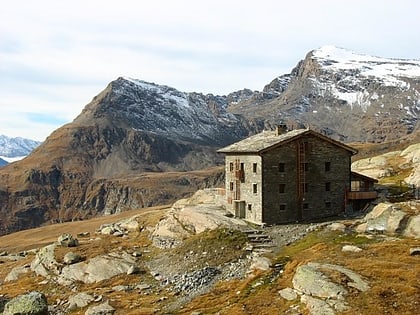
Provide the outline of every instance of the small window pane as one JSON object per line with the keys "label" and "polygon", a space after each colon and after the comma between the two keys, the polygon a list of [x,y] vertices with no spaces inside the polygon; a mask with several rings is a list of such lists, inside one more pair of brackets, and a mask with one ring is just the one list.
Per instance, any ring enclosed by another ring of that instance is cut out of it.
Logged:
{"label": "small window pane", "polygon": [[328,172],[331,170],[331,162],[325,162],[325,171]]}
{"label": "small window pane", "polygon": [[280,212],[281,211],[285,211],[286,209],[286,204],[280,204],[279,207]]}
{"label": "small window pane", "polygon": [[279,168],[279,172],[283,172],[281,173],[285,172],[285,163],[279,163],[278,168]]}
{"label": "small window pane", "polygon": [[257,184],[253,184],[253,193],[257,193]]}
{"label": "small window pane", "polygon": [[279,184],[279,193],[285,193],[285,184]]}
{"label": "small window pane", "polygon": [[325,184],[325,191],[330,191],[331,189],[331,184],[332,183],[328,182],[326,183]]}
{"label": "small window pane", "polygon": [[253,163],[253,173],[256,173],[257,171],[257,163]]}

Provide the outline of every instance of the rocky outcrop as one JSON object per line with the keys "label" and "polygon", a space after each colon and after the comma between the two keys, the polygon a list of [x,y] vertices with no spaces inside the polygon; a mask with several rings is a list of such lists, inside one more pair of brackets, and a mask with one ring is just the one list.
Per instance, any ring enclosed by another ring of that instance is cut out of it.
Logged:
{"label": "rocky outcrop", "polygon": [[47,300],[44,294],[34,291],[27,294],[22,295],[18,296],[6,303],[4,310],[3,315],[48,315],[48,307]]}
{"label": "rocky outcrop", "polygon": [[166,216],[154,229],[151,235],[154,245],[161,248],[170,248],[178,245],[182,239],[192,235],[200,233],[206,230],[211,230],[220,227],[246,226],[246,223],[241,220],[229,217],[224,206],[224,195],[219,195],[220,190],[215,189],[198,190],[191,198],[186,199],[182,199],[174,203],[171,209]]}
{"label": "rocky outcrop", "polygon": [[399,235],[414,238],[420,238],[420,222],[419,203],[415,201],[410,202],[394,203],[395,204],[387,203],[381,203],[374,207],[363,219],[363,223],[359,223],[356,227],[356,231],[360,233],[366,233],[394,235]]}
{"label": "rocky outcrop", "polygon": [[[363,292],[367,291],[369,287],[368,283],[359,275],[351,270],[338,265],[326,264],[311,262],[297,268],[292,280],[293,288],[286,288],[278,293],[287,300],[292,301],[300,297],[300,301],[305,304],[310,314],[319,315],[319,314],[332,315],[338,312],[347,311],[349,307],[345,300],[350,291]],[[333,280],[332,274],[339,273],[341,277],[347,280],[338,282]]]}

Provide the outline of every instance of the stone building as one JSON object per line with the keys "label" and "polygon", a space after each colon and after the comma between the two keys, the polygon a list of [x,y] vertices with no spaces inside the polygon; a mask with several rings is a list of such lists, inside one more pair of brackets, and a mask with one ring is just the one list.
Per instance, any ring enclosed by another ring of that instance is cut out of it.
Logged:
{"label": "stone building", "polygon": [[274,224],[308,220],[340,214],[345,210],[348,190],[351,190],[351,156],[357,153],[357,150],[309,129],[300,129],[287,132],[284,127],[278,127],[276,131],[265,131],[221,149],[217,152],[225,154],[226,194],[228,209],[236,216],[252,222],[259,223]]}

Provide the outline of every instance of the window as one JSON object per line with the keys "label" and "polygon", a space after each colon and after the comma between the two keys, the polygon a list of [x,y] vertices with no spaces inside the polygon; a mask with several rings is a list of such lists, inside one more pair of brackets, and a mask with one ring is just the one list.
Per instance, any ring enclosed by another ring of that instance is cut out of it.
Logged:
{"label": "window", "polygon": [[309,204],[307,203],[305,203],[302,205],[303,209],[304,210],[309,210]]}
{"label": "window", "polygon": [[331,162],[327,161],[329,162],[325,162],[325,172],[329,172],[331,169]]}
{"label": "window", "polygon": [[330,182],[326,182],[325,185],[325,191],[330,191],[331,189],[331,183]]}
{"label": "window", "polygon": [[244,183],[245,181],[245,174],[244,167],[244,163],[240,163],[240,175],[241,173],[240,178],[241,182]]}
{"label": "window", "polygon": [[326,203],[325,201],[325,208],[327,209],[331,209],[331,202],[327,201]]}
{"label": "window", "polygon": [[233,162],[230,162],[229,167],[230,172],[233,172],[234,168]]}
{"label": "window", "polygon": [[232,182],[231,181],[229,187],[231,192],[232,191],[234,190],[234,183]]}
{"label": "window", "polygon": [[280,204],[279,206],[279,210],[282,211],[286,211],[286,204]]}
{"label": "window", "polygon": [[252,204],[248,204],[248,210],[251,211],[252,209]]}
{"label": "window", "polygon": [[285,173],[285,163],[279,163],[278,168],[279,168],[279,172],[283,173],[284,171]]}
{"label": "window", "polygon": [[253,173],[257,173],[257,163],[253,163]]}
{"label": "window", "polygon": [[283,183],[281,184],[279,184],[279,193],[285,193],[285,184]]}
{"label": "window", "polygon": [[253,184],[253,192],[255,195],[258,191],[257,188],[257,184]]}

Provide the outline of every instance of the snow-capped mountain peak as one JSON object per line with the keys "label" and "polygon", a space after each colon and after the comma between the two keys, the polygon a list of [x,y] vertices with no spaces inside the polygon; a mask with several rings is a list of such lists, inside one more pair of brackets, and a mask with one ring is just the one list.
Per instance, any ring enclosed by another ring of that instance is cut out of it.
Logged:
{"label": "snow-capped mountain peak", "polygon": [[14,138],[3,135],[0,135],[0,157],[8,162],[12,162],[21,159],[26,156],[30,153],[37,147],[41,144],[41,142],[20,137],[14,137]]}

